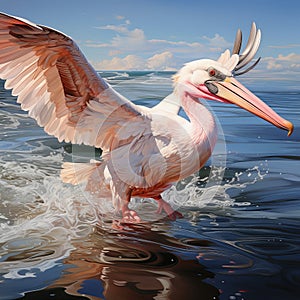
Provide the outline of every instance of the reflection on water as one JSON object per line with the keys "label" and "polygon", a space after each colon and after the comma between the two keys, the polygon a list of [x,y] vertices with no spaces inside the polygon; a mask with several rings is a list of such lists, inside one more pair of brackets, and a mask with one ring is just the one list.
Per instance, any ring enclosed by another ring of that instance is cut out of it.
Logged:
{"label": "reflection on water", "polygon": [[[299,169],[299,118],[297,114],[300,110],[299,92],[294,85],[292,94],[282,90],[275,93],[258,90],[257,94],[295,124],[295,132],[288,140],[284,133],[234,107],[212,103],[212,108],[221,123],[226,139],[226,165],[218,165],[211,161],[198,173],[179,183],[164,194],[164,198],[173,205],[180,208],[185,218],[174,222],[157,217],[155,204],[151,201],[133,201],[133,206],[145,220],[143,224],[126,226],[121,230],[113,230],[112,221],[116,217],[108,200],[94,198],[83,190],[81,186],[72,186],[62,183],[59,178],[61,163],[72,159],[72,153],[85,158],[91,155],[100,155],[99,151],[85,147],[74,148],[46,135],[18,106],[7,91],[1,90],[0,99],[0,299],[109,299],[228,299],[233,300],[252,299],[293,300],[298,298],[300,292],[299,217],[300,174]],[[171,89],[170,73],[112,73],[106,75],[111,84],[128,97],[150,106],[166,95]]]}
{"label": "reflection on water", "polygon": [[[76,249],[64,262],[74,266],[69,271],[53,285],[67,287],[66,291],[73,295],[86,295],[109,299],[120,299],[120,294],[125,299],[163,299],[199,299],[200,294],[206,299],[217,299],[219,290],[204,280],[208,278],[213,278],[214,274],[197,262],[198,253],[209,246],[210,242],[201,240],[191,239],[184,241],[180,241],[166,234],[167,228],[161,231],[157,225],[142,225],[138,226],[131,226],[122,232],[104,231],[102,227],[97,229],[84,246],[80,243],[76,244]],[[181,257],[176,252],[183,253],[187,257]],[[89,287],[92,282],[94,287]]]}
{"label": "reflection on water", "polygon": [[[283,223],[273,227],[271,222],[262,226],[250,226],[249,219],[237,229],[235,220],[230,217],[202,214],[204,213],[185,211],[186,220],[175,223],[165,221],[135,225],[128,225],[121,231],[112,229],[111,220],[107,220],[100,226],[95,226],[93,232],[82,238],[72,241],[73,249],[62,259],[55,262],[47,257],[53,255],[49,248],[56,249],[58,245],[48,244],[48,252],[46,244],[38,240],[21,240],[10,243],[11,251],[18,249],[19,254],[8,258],[6,262],[20,261],[24,263],[31,262],[31,272],[19,269],[14,280],[20,286],[26,283],[19,280],[22,275],[26,280],[35,279],[39,276],[44,279],[39,288],[47,286],[46,278],[50,284],[45,290],[29,293],[22,299],[38,299],[47,296],[51,299],[71,299],[67,295],[88,299],[199,299],[220,299],[264,299],[265,295],[264,290],[267,285],[274,294],[279,293],[280,297],[271,299],[282,299],[282,295],[286,295],[288,300],[297,291],[299,282],[299,269],[296,264],[288,269],[284,267],[284,263],[292,263],[298,250],[293,241],[289,240],[287,233],[281,232]],[[280,285],[282,275],[289,281],[289,291]],[[41,265],[32,266],[42,256],[45,263],[44,270]],[[251,232],[246,240],[244,232],[251,228]],[[51,279],[51,273],[57,275]],[[264,297],[256,297],[261,293]],[[67,240],[64,245],[68,245]]]}

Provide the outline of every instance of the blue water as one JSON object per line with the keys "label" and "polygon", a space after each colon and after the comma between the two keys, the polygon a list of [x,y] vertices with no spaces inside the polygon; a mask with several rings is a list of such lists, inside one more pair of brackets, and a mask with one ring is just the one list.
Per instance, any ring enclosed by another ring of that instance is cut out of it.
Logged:
{"label": "blue water", "polygon": [[[290,137],[283,131],[234,106],[209,101],[209,106],[219,124],[219,140],[214,154],[201,171],[179,183],[164,194],[164,198],[179,209],[185,218],[174,221],[156,218],[156,207],[152,201],[133,201],[133,206],[147,222],[125,227],[122,231],[113,229],[110,217],[111,206],[108,201],[97,199],[85,192],[81,186],[71,186],[60,182],[59,174],[62,161],[70,161],[74,156],[87,157],[101,155],[99,150],[62,143],[49,136],[17,105],[14,97],[0,85],[0,299],[212,299],[273,299],[300,299],[300,240],[299,236],[300,214],[300,87],[300,81],[287,81],[245,77],[240,79],[244,84],[285,118],[294,123],[295,131]],[[171,72],[106,72],[101,74],[120,92],[136,103],[153,106],[172,91]]]}

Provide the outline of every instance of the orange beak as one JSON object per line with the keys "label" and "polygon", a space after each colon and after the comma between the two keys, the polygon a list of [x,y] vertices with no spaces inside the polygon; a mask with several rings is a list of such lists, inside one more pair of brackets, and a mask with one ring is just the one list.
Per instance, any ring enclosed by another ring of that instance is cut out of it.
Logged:
{"label": "orange beak", "polygon": [[265,103],[257,97],[245,87],[235,79],[232,77],[228,77],[223,81],[215,81],[213,84],[217,86],[218,90],[216,93],[217,96],[246,110],[271,123],[277,127],[288,131],[288,136],[292,135],[293,129],[293,124],[286,120],[281,117]]}

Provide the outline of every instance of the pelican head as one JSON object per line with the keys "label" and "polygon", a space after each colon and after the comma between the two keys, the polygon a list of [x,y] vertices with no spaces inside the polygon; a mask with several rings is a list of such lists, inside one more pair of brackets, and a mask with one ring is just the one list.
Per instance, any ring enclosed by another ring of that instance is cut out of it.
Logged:
{"label": "pelican head", "polygon": [[193,61],[186,64],[174,77],[174,83],[175,91],[182,94],[188,94],[194,98],[200,98],[234,104],[273,124],[275,126],[288,131],[288,135],[291,135],[293,131],[293,124],[280,116],[264,102],[256,96],[238,81],[235,76],[240,75],[249,71],[258,63],[259,59],[247,69],[243,71],[238,71],[247,65],[253,58],[257,50],[260,40],[260,32],[253,23],[247,46],[243,53],[239,55],[241,40],[238,32],[237,37],[232,55],[228,49],[220,56],[218,60],[204,59]]}

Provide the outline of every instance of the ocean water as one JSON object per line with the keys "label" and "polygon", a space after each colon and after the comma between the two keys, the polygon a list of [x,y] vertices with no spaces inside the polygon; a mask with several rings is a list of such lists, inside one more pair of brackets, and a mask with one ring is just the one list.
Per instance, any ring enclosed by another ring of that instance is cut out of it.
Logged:
{"label": "ocean water", "polygon": [[[62,162],[78,158],[98,157],[101,152],[92,148],[61,143],[46,133],[22,110],[0,81],[0,299],[131,299],[228,299],[232,300],[253,299],[299,299],[300,291],[300,130],[300,81],[288,81],[250,77],[241,78],[243,83],[284,117],[294,123],[295,131],[290,137],[283,131],[234,106],[211,102],[207,103],[219,124],[219,138],[215,152],[202,170],[164,192],[164,198],[183,213],[184,218],[175,221],[157,217],[155,204],[150,200],[133,199],[133,206],[146,222],[126,227],[122,230],[113,229],[110,201],[95,198],[84,191],[83,187],[64,184],[60,181],[59,175]],[[121,93],[137,103],[152,107],[172,91],[171,72],[102,72],[102,76]]]}

